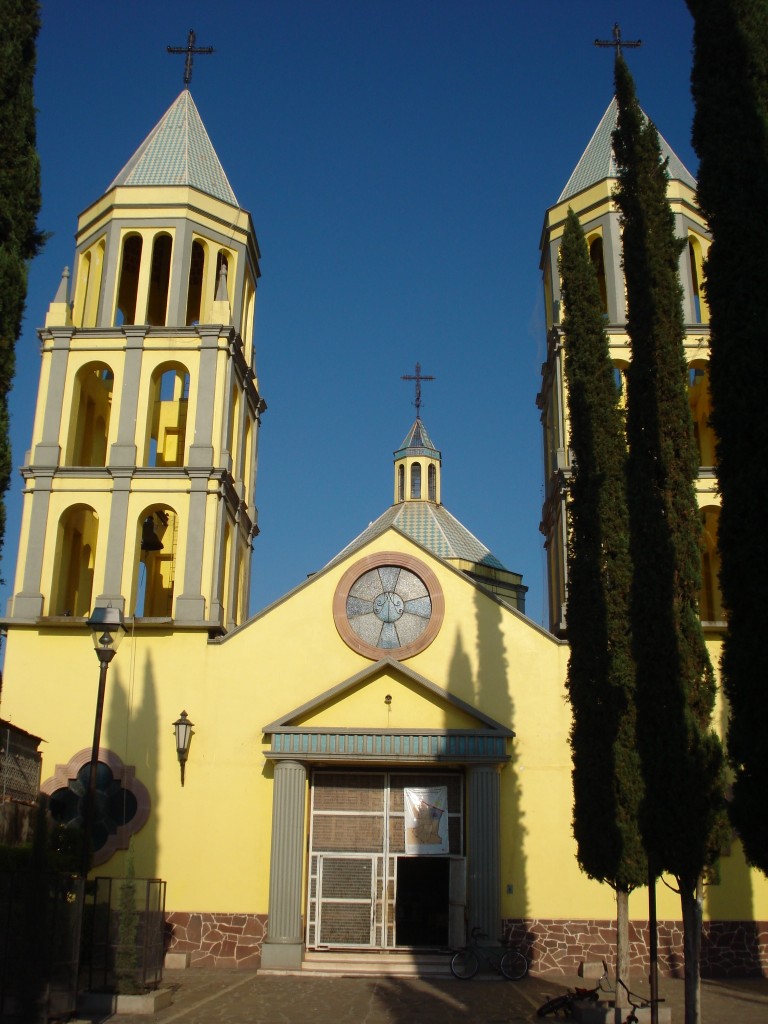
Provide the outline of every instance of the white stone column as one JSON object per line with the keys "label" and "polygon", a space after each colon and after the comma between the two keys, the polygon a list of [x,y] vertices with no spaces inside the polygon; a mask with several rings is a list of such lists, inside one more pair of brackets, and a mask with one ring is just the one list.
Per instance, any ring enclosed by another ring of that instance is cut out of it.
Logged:
{"label": "white stone column", "polygon": [[178,621],[189,622],[203,622],[205,618],[205,597],[202,593],[203,550],[206,543],[206,504],[208,497],[208,482],[211,471],[188,468],[187,472],[190,480],[190,491],[186,553],[184,561],[184,591],[175,600],[175,617]]}
{"label": "white stone column", "polygon": [[[22,590],[14,596],[9,612],[13,618],[33,620],[43,615],[44,605],[44,597],[42,591],[42,567],[52,491],[54,469],[38,470],[34,473],[35,487],[29,499],[31,503],[30,522],[26,545],[26,556],[23,573]],[[29,475],[25,472],[25,480],[29,480]]]}
{"label": "white stone column", "polygon": [[135,608],[126,608],[126,604],[130,597],[130,579],[123,580],[123,561],[126,548],[130,550],[132,559],[136,557],[136,524],[128,524],[128,511],[131,492],[133,472],[131,468],[115,468],[110,469],[113,482],[113,492],[106,536],[99,538],[99,543],[106,543],[106,553],[103,586],[103,591],[95,598],[94,605],[118,607],[123,614],[135,614]]}
{"label": "white stone column", "polygon": [[303,954],[302,909],[303,900],[302,879],[305,819],[306,769],[303,764],[293,761],[275,762],[270,869],[268,931],[262,952],[262,968],[296,969],[300,967]]}
{"label": "white stone column", "polygon": [[[59,467],[61,454],[59,443],[64,399],[64,390],[67,379],[67,369],[73,332],[73,328],[50,328],[47,332],[53,339],[53,345],[43,357],[47,355],[50,361],[44,405],[43,425],[41,441],[35,447],[32,463],[37,467]],[[69,441],[68,430],[64,437]]]}
{"label": "white stone column", "polygon": [[[139,410],[138,405],[142,374],[143,350],[148,327],[141,325],[135,326],[129,325],[121,329],[125,339],[125,358],[122,379],[119,386],[120,399],[116,441],[110,446],[109,467],[133,468],[137,465],[144,464],[144,448],[146,444],[146,435],[147,409]],[[139,437],[137,439],[137,422],[141,424]],[[142,446],[142,450],[137,450],[137,444]]]}
{"label": "white stone column", "polygon": [[469,928],[479,927],[488,937],[491,942],[498,941],[501,932],[500,893],[500,792],[498,768],[493,765],[479,765],[469,767],[467,773],[468,801],[468,896]]}

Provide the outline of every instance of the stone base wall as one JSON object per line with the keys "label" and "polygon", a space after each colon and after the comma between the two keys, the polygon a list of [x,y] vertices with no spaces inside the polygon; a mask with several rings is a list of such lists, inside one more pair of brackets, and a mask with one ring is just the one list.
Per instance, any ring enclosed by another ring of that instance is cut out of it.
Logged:
{"label": "stone base wall", "polygon": [[267,916],[254,914],[174,912],[166,914],[166,952],[188,954],[191,966],[256,969],[261,964],[261,948],[267,932]]}
{"label": "stone base wall", "polygon": [[[529,956],[533,970],[539,973],[577,974],[582,963],[605,961],[613,967],[615,952],[615,920],[517,920],[511,919],[504,922],[504,933]],[[768,976],[768,922],[737,922],[716,921],[703,923],[701,972],[703,977]],[[658,921],[658,951],[660,971],[667,976],[682,977],[684,964],[682,921]],[[629,925],[630,965],[632,970],[645,973],[649,966],[647,942],[648,921],[632,920]]]}
{"label": "stone base wall", "polygon": [[[267,915],[179,912],[172,912],[166,918],[167,952],[189,954],[190,966],[205,966],[255,969],[261,965],[261,950],[267,931]],[[577,974],[582,964],[604,961],[613,967],[615,952],[615,920],[585,920],[509,919],[504,922],[504,934],[530,957],[532,970],[545,974]],[[702,977],[722,977],[768,976],[768,922],[715,922],[704,922],[702,945]],[[683,977],[683,925],[678,921],[659,921],[658,926],[659,967],[664,976]],[[629,927],[631,970],[647,974],[649,963],[647,944],[648,922],[633,920]]]}

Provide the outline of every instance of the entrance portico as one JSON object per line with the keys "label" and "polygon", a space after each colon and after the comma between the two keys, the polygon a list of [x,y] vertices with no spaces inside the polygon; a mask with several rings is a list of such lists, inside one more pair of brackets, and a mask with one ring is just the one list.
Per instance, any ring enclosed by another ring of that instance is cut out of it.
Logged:
{"label": "entrance portico", "polygon": [[[263,729],[272,742],[266,757],[274,764],[274,782],[268,932],[261,957],[264,968],[295,969],[302,963],[304,949],[357,948],[369,950],[461,944],[467,926],[477,926],[494,938],[500,933],[499,841],[500,837],[499,774],[509,757],[507,747],[513,732],[396,661],[385,659]],[[449,717],[461,716],[467,727],[438,729],[334,729],[311,724],[316,712],[344,701],[346,696],[382,678],[421,693],[433,708],[437,699]],[[438,794],[446,820],[443,845],[409,843],[407,799],[414,794]],[[304,851],[309,849],[305,883]]]}

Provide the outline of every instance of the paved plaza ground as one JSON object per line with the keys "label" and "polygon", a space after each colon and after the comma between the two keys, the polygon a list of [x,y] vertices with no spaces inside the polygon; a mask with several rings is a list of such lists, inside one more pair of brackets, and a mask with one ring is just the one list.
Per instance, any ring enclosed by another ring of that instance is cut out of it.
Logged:
{"label": "paved plaza ground", "polygon": [[[446,978],[337,978],[262,975],[256,972],[202,968],[165,972],[163,984],[173,991],[173,1004],[151,1017],[115,1015],[90,1018],[93,1022],[117,1024],[268,1024],[516,1024],[537,1021],[536,1008],[548,997],[565,990],[569,982],[585,984],[584,980],[530,976],[518,983],[478,977],[466,983]],[[768,978],[755,979],[704,981],[702,994],[703,1024],[768,1024]],[[683,1024],[683,981],[676,979],[661,979],[661,993],[672,1010],[672,1024]],[[633,980],[633,990],[648,991],[640,978]]]}

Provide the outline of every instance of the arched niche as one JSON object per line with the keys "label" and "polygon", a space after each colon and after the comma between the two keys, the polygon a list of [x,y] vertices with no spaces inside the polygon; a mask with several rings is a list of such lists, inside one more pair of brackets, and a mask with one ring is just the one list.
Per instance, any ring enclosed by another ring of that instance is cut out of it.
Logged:
{"label": "arched niche", "polygon": [[411,467],[410,474],[410,495],[411,499],[420,499],[422,494],[422,468],[420,463],[414,462]]}
{"label": "arched niche", "polygon": [[177,361],[159,365],[152,374],[149,393],[148,423],[144,454],[144,465],[159,467],[184,466],[190,376],[187,367]]}
{"label": "arched niche", "polygon": [[73,392],[72,411],[68,441],[65,453],[65,464],[74,466],[101,467],[106,465],[107,449],[114,383],[113,372],[107,364],[102,362],[93,362],[85,365],[77,372]]}
{"label": "arched niche", "polygon": [[699,459],[700,467],[714,467],[716,459],[716,438],[710,422],[712,413],[711,395],[709,381],[709,365],[707,360],[695,360],[688,365],[688,396]]}
{"label": "arched niche", "polygon": [[172,616],[177,563],[178,529],[179,525],[176,511],[169,506],[159,503],[145,507],[139,517],[136,527],[133,590],[132,600],[133,612],[137,617],[168,618]]}
{"label": "arched niche", "polygon": [[626,361],[618,360],[613,361],[613,374],[617,397],[617,404],[621,410],[626,411],[627,403],[627,376],[629,365]]}
{"label": "arched niche", "polygon": [[98,516],[92,507],[82,504],[76,504],[65,510],[60,517],[57,528],[56,551],[54,577],[52,581],[50,614],[68,616],[87,616],[91,608],[94,568],[98,537]]}
{"label": "arched niche", "polygon": [[88,328],[97,326],[98,309],[101,292],[105,249],[105,239],[101,238],[80,255],[78,266],[73,313],[73,324],[78,327]]}
{"label": "arched niche", "polygon": [[143,241],[141,235],[134,233],[126,236],[123,241],[115,317],[115,326],[133,325],[136,321],[139,279],[143,246]]}
{"label": "arched niche", "polygon": [[601,309],[604,314],[608,313],[607,294],[607,287],[603,243],[602,235],[593,235],[588,238],[589,253],[590,258],[596,274],[600,293]]}
{"label": "arched niche", "polygon": [[709,312],[704,293],[704,254],[701,242],[695,235],[688,235],[688,253],[692,293],[691,298],[691,305],[694,323],[709,323]]}
{"label": "arched niche", "polygon": [[719,506],[705,506],[700,511],[702,523],[702,578],[699,599],[699,611],[702,621],[710,622],[723,621],[725,617],[719,580],[720,570],[720,557],[717,543],[720,511]]}
{"label": "arched niche", "polygon": [[186,325],[191,326],[199,323],[201,319],[203,292],[207,258],[207,245],[199,239],[194,239],[191,248],[187,296]]}
{"label": "arched niche", "polygon": [[168,234],[163,232],[156,235],[153,240],[149,287],[147,303],[147,323],[152,326],[165,326],[167,318],[167,310],[170,279],[172,248],[172,237]]}

